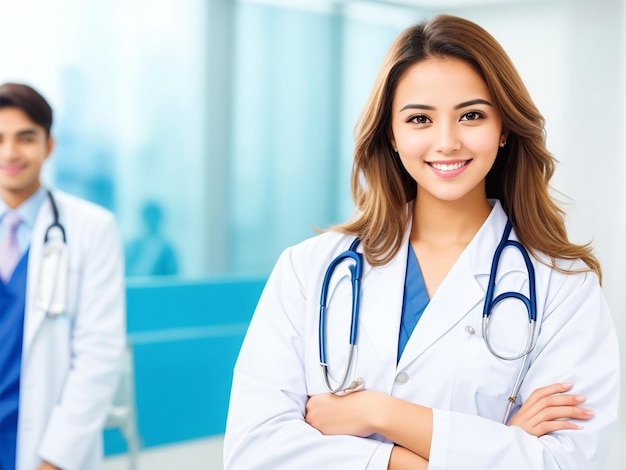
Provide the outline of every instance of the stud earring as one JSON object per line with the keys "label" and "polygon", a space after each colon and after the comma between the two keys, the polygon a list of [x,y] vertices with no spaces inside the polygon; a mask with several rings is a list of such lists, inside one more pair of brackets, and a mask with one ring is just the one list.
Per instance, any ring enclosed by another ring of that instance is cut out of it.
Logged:
{"label": "stud earring", "polygon": [[499,145],[500,147],[504,147],[506,144],[506,140],[502,141]]}

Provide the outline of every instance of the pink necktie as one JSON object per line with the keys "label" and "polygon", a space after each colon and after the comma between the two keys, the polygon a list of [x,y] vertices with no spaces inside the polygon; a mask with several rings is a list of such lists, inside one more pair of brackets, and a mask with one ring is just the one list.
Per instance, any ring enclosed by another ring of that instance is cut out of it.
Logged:
{"label": "pink necktie", "polygon": [[17,240],[17,230],[21,222],[21,221],[15,212],[7,212],[2,220],[2,224],[7,230],[6,235],[0,244],[0,277],[5,283],[10,279],[14,269],[20,258],[20,252]]}

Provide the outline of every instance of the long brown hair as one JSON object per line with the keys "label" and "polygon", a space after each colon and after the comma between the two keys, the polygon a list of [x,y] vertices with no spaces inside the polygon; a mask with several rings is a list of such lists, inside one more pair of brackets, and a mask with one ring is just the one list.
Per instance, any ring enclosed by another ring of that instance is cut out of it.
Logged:
{"label": "long brown hair", "polygon": [[568,241],[564,220],[564,213],[551,197],[549,183],[555,169],[555,159],[546,149],[544,117],[538,111],[511,60],[497,41],[481,27],[465,19],[446,15],[440,15],[405,30],[395,41],[384,59],[370,95],[355,127],[355,148],[351,182],[353,199],[359,212],[356,218],[332,229],[360,237],[367,261],[374,266],[386,264],[399,251],[408,220],[407,203],[416,197],[417,185],[394,154],[391,142],[391,107],[397,84],[411,66],[427,58],[454,58],[470,64],[484,79],[502,119],[503,133],[507,133],[507,145],[499,150],[495,163],[486,178],[487,197],[500,199],[521,243],[535,255],[542,253],[550,257],[554,268],[556,259],[581,260],[601,279],[601,268],[589,245],[576,245]]}

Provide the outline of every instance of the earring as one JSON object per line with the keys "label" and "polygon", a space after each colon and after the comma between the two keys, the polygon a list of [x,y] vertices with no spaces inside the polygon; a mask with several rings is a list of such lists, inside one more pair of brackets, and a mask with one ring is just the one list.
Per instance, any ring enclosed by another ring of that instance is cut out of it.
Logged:
{"label": "earring", "polygon": [[502,147],[504,147],[506,144],[506,140],[505,140],[501,142],[500,142],[499,146]]}

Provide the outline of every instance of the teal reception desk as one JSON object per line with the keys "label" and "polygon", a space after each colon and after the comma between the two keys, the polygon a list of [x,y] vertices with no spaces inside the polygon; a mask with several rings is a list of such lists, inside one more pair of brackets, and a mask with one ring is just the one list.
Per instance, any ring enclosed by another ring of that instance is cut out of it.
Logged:
{"label": "teal reception desk", "polygon": [[[250,320],[266,279],[256,278],[246,279],[227,278],[192,282],[158,280],[130,281],[127,290],[127,329],[133,358],[136,411],[141,447],[150,447],[223,434],[225,425],[233,366]],[[119,429],[105,430],[105,451],[107,455],[125,452],[126,446]]]}

